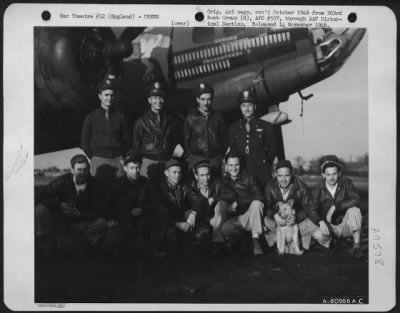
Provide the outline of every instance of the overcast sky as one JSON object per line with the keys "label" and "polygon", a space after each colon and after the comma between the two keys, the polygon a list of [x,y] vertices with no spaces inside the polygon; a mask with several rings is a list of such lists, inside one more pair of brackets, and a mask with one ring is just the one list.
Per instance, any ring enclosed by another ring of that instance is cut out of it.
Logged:
{"label": "overcast sky", "polygon": [[[280,104],[280,109],[288,113],[292,123],[283,126],[283,130],[286,158],[292,160],[297,156],[301,156],[306,159],[316,158],[324,154],[336,154],[345,160],[355,159],[368,151],[368,67],[367,44],[368,40],[367,34],[341,69],[332,76],[302,91],[302,95],[315,94],[312,98],[304,103],[304,113],[302,118],[300,117],[301,105],[301,100],[297,94],[291,96],[287,102]],[[63,151],[35,156],[35,168],[39,169],[54,166],[67,169],[69,160],[72,156],[81,150],[77,149],[70,149]]]}
{"label": "overcast sky", "polygon": [[311,93],[315,96],[304,102],[304,111],[303,118],[300,117],[301,107],[301,100],[298,94],[292,95],[287,102],[280,105],[281,110],[287,112],[293,121],[287,125],[283,126],[283,130],[286,158],[291,160],[298,155],[308,159],[326,154],[335,154],[347,161],[350,157],[354,160],[368,151],[368,58],[367,54],[368,44],[367,33],[362,41],[341,69],[332,76],[302,91],[303,96]]}

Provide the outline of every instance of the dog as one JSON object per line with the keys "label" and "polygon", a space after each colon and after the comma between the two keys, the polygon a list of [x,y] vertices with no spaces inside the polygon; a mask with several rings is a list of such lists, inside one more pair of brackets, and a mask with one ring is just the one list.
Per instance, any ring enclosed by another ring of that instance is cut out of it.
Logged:
{"label": "dog", "polygon": [[277,225],[277,247],[279,255],[287,254],[302,255],[303,251],[300,249],[299,242],[299,228],[295,220],[295,210],[293,209],[293,205],[294,201],[291,199],[285,203],[280,201],[276,204],[279,210],[278,214],[286,221],[286,226],[281,226]]}

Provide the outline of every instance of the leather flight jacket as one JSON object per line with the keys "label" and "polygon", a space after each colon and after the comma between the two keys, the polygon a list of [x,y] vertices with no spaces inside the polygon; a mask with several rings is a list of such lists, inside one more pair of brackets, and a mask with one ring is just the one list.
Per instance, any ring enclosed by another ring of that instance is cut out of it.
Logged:
{"label": "leather flight jacket", "polygon": [[[292,185],[286,202],[290,199],[294,199],[294,208],[296,212],[296,222],[299,223],[309,216],[309,194],[307,186],[304,182],[300,180],[297,176],[293,175],[291,183]],[[279,184],[275,177],[271,182],[267,184],[264,190],[265,202],[265,212],[266,216],[272,218],[279,210],[276,205],[280,201],[285,202],[282,195]]]}
{"label": "leather flight jacket", "polygon": [[221,113],[212,110],[207,117],[197,109],[190,111],[185,120],[184,127],[184,141],[185,149],[188,154],[192,154],[208,158],[212,158],[218,156],[223,156],[226,150],[228,137],[227,130],[224,119]]}
{"label": "leather flight jacket", "polygon": [[138,118],[133,127],[133,140],[132,147],[135,152],[141,153],[143,157],[148,158],[153,160],[166,161],[170,159],[173,151],[178,142],[176,128],[176,123],[171,115],[165,112],[159,114],[161,121],[159,121],[158,116],[150,110],[149,110]]}
{"label": "leather flight jacket", "polygon": [[351,180],[345,177],[340,177],[338,180],[338,185],[334,197],[331,194],[327,189],[325,179],[316,185],[311,195],[311,218],[317,225],[320,220],[326,220],[327,213],[332,205],[335,205],[335,209],[330,222],[335,225],[340,224],[347,210],[352,207],[360,207],[360,197]]}

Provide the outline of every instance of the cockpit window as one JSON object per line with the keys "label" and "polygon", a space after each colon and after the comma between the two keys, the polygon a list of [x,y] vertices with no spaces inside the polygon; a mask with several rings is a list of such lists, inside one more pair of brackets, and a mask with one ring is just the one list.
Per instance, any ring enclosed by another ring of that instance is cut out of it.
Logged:
{"label": "cockpit window", "polygon": [[216,40],[215,39],[215,28],[209,27],[198,27],[193,29],[192,38],[193,42],[198,43],[202,43],[212,41]]}

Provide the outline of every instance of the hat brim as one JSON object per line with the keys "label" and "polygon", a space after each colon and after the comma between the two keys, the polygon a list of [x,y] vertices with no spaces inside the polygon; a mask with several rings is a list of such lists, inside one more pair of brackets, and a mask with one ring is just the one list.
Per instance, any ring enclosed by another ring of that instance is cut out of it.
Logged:
{"label": "hat brim", "polygon": [[240,99],[240,104],[247,103],[257,104],[256,103],[256,99],[254,98],[248,98],[244,99]]}
{"label": "hat brim", "polygon": [[175,166],[182,167],[182,164],[178,163],[174,163],[170,164],[166,164],[165,166],[165,170],[169,170],[168,169]]}
{"label": "hat brim", "polygon": [[148,93],[148,97],[152,96],[156,96],[165,97],[166,95],[166,93],[162,91],[149,91]]}
{"label": "hat brim", "polygon": [[335,161],[329,160],[330,161],[326,160],[328,161],[323,162],[320,167],[322,172],[323,170],[324,172],[324,170],[326,166],[326,165],[331,164],[333,164],[339,167],[339,169],[342,169],[342,164],[339,163]]}

